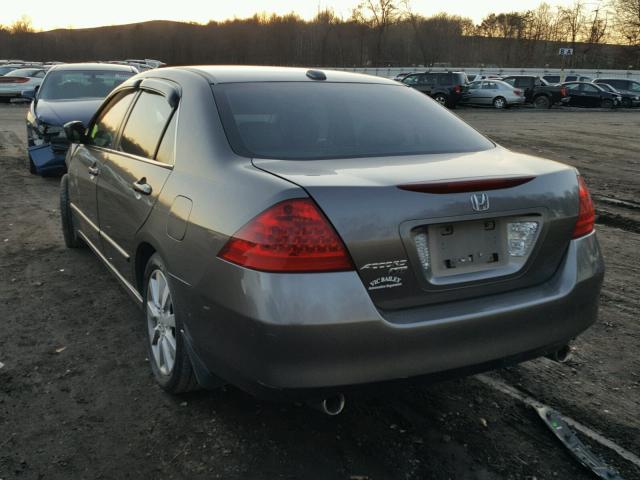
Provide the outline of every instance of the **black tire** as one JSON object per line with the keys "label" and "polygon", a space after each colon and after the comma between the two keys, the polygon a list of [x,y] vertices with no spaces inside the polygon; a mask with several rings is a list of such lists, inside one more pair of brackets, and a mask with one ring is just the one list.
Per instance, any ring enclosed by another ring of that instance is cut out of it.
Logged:
{"label": "black tire", "polygon": [[499,109],[504,109],[508,108],[508,104],[505,98],[500,96],[495,98],[494,99],[492,103],[493,103],[494,108]]}
{"label": "black tire", "polygon": [[613,100],[609,99],[603,99],[601,102],[601,107],[607,109],[612,109],[614,108],[614,104]]}
{"label": "black tire", "polygon": [[433,98],[439,103],[444,106],[447,106],[448,104],[448,99],[446,95],[442,93],[437,93]]}
{"label": "black tire", "polygon": [[71,212],[68,188],[68,175],[64,174],[61,180],[60,187],[60,205],[61,223],[64,240],[67,248],[78,248],[84,244],[78,235],[73,223],[73,217]]}
{"label": "black tire", "polygon": [[547,109],[551,108],[551,102],[549,98],[544,95],[540,95],[534,99],[533,103],[535,108],[542,109]]}
{"label": "black tire", "polygon": [[631,99],[627,98],[622,98],[621,104],[623,108],[632,108],[632,104]]}
{"label": "black tire", "polygon": [[[182,325],[179,314],[175,306],[175,299],[168,280],[170,278],[164,262],[158,253],[154,253],[146,264],[144,275],[144,287],[143,292],[145,325],[147,329],[147,345],[149,361],[153,375],[159,385],[166,391],[173,394],[179,394],[199,389],[199,385],[194,372],[187,350],[182,332]],[[175,359],[172,370],[167,374],[162,372],[152,348],[151,330],[149,326],[149,319],[148,288],[151,276],[157,270],[161,271],[167,281],[171,300],[171,310],[176,325],[171,329],[175,339]]]}

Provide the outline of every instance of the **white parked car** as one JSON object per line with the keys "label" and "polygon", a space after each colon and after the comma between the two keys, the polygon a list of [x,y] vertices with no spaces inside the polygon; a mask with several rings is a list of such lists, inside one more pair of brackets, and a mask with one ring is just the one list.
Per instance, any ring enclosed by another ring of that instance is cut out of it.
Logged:
{"label": "white parked car", "polygon": [[0,102],[7,102],[12,98],[17,98],[21,97],[21,92],[27,90],[34,90],[41,85],[46,72],[44,68],[22,68],[11,71],[4,76],[0,76]]}

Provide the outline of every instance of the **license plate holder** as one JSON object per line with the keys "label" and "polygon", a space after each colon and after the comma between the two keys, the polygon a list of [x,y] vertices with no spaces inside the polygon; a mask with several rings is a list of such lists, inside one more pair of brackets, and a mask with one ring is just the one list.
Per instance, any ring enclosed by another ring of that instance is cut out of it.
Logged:
{"label": "license plate holder", "polygon": [[507,257],[505,231],[500,219],[485,219],[481,220],[430,225],[427,229],[429,241],[429,247],[432,257],[431,276],[437,278],[496,269],[504,266],[508,261]]}

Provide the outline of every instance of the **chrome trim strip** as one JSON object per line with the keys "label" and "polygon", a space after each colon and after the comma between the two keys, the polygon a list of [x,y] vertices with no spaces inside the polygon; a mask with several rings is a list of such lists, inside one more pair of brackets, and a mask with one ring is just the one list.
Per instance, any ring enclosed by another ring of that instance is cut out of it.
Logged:
{"label": "chrome trim strip", "polygon": [[121,284],[125,286],[127,291],[134,300],[136,300],[139,306],[142,306],[143,300],[142,296],[117,270],[108,260],[96,247],[87,237],[82,231],[78,230],[77,232],[87,244],[109,269],[116,277],[121,283]]}
{"label": "chrome trim strip", "polygon": [[161,167],[166,169],[173,170],[174,166],[161,162],[125,152],[121,150],[116,150],[103,147],[99,147],[92,145],[89,146],[96,149],[100,151],[115,155],[119,155],[135,160],[150,164]]}
{"label": "chrome trim strip", "polygon": [[128,158],[146,163],[160,167],[170,170],[173,170],[174,166],[161,162],[132,154],[119,150],[115,151],[112,151],[113,154],[120,155]]}
{"label": "chrome trim strip", "polygon": [[101,230],[99,232],[101,237],[108,241],[111,246],[122,256],[126,259],[125,260],[129,261],[130,257],[128,253],[123,249],[109,236]]}
{"label": "chrome trim strip", "polygon": [[99,227],[94,224],[80,209],[80,208],[76,206],[73,202],[69,202],[70,206],[75,212],[81,216],[83,220],[89,224],[96,232],[99,232]]}

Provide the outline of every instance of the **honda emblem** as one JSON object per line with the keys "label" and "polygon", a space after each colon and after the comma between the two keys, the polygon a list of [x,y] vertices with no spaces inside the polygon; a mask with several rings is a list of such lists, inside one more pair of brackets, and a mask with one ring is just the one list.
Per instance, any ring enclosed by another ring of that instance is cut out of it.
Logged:
{"label": "honda emblem", "polygon": [[470,197],[472,209],[479,212],[488,210],[490,208],[489,199],[488,195],[484,193],[478,193],[474,194]]}

